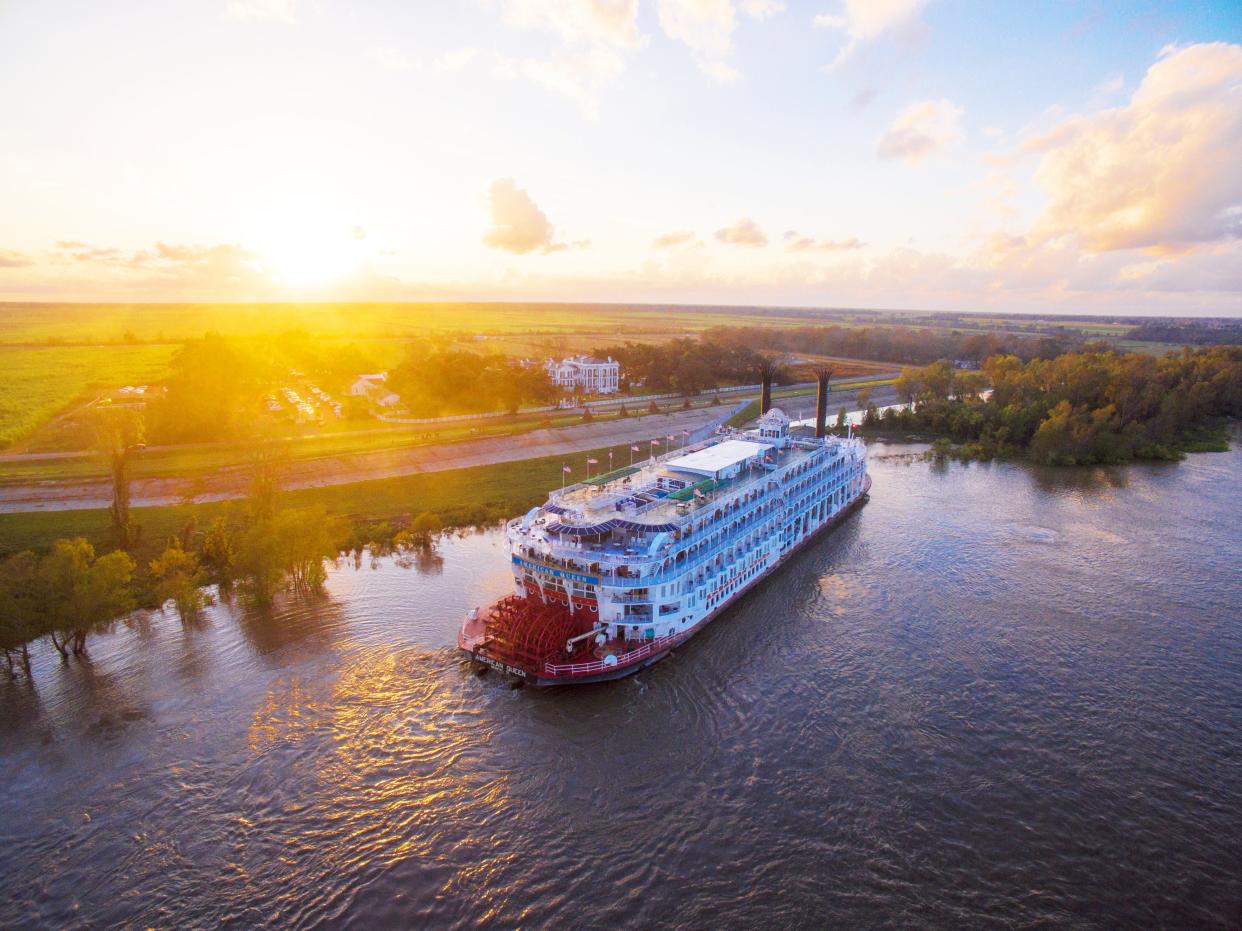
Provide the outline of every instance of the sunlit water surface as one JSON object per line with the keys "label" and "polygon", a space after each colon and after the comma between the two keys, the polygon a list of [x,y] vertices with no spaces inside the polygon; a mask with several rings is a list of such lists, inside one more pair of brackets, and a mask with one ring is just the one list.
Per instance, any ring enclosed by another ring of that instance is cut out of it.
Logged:
{"label": "sunlit water surface", "polygon": [[624,682],[565,690],[513,690],[498,675],[476,676],[450,648],[460,616],[509,587],[505,552],[495,532],[446,541],[425,565],[340,564],[323,599],[285,603],[271,615],[220,602],[192,630],[155,613],[90,643],[90,664],[67,666],[41,648],[33,687],[0,679],[0,926],[469,926],[690,927],[1239,925],[1242,911],[1242,454],[1198,455],[1179,465],[1046,472],[1017,465],[927,465],[875,446],[873,501],[834,534],[813,544],[669,660]]}

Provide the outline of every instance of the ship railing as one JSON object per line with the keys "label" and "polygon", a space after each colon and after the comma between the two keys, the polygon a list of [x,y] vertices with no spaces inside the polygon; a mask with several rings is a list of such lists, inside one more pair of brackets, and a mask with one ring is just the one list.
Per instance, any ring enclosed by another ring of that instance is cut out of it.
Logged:
{"label": "ship railing", "polygon": [[553,676],[572,676],[589,674],[619,668],[630,664],[672,645],[677,635],[666,635],[647,642],[635,649],[616,656],[616,663],[607,666],[603,659],[582,663],[567,663],[557,664],[547,661],[544,668],[545,674]]}

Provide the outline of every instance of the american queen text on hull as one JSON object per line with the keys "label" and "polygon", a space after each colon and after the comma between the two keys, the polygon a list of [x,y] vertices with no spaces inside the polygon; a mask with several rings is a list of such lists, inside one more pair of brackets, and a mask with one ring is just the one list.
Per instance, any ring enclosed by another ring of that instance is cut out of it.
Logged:
{"label": "american queen text on hull", "polygon": [[459,631],[458,647],[476,661],[539,685],[600,681],[625,676],[655,662],[706,625],[734,599],[776,568],[791,551],[847,514],[869,491],[865,446],[859,438],[791,435],[788,416],[775,407],[763,415],[753,431],[721,431],[706,441],[551,492],[547,503],[508,523],[506,530],[515,582],[514,592],[485,608],[472,610]]}

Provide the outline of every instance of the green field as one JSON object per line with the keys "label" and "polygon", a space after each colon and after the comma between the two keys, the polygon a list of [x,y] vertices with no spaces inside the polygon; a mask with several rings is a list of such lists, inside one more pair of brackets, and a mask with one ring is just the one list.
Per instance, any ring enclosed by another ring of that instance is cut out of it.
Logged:
{"label": "green field", "polygon": [[22,438],[77,399],[86,397],[94,390],[130,384],[142,384],[159,378],[166,370],[175,345],[159,345],[90,347],[0,347],[0,447],[7,446]]}
{"label": "green field", "polygon": [[[398,528],[403,521],[424,511],[439,514],[446,526],[469,526],[518,515],[546,498],[547,489],[560,485],[563,455],[493,465],[286,492],[281,502],[290,508],[321,504],[332,514],[345,518],[366,537],[369,531],[383,535],[382,523]],[[43,549],[62,537],[84,536],[102,551],[112,550],[107,509],[14,514],[0,514],[0,557],[28,548]],[[216,516],[234,514],[244,506],[239,502],[220,502],[166,507],[134,508],[133,515],[142,530],[141,540],[133,554],[141,566],[159,553],[170,535],[176,535],[192,519],[200,528]],[[578,454],[582,456],[607,456],[607,447]]]}

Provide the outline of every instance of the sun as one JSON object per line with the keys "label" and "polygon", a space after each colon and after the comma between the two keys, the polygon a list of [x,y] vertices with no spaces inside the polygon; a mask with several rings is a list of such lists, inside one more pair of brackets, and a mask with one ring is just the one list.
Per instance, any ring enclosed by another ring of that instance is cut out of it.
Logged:
{"label": "sun", "polygon": [[343,212],[309,196],[290,196],[277,205],[268,208],[257,218],[250,241],[271,273],[280,283],[295,287],[327,284],[346,278],[360,267],[366,256],[365,232],[357,225],[350,223]]}

